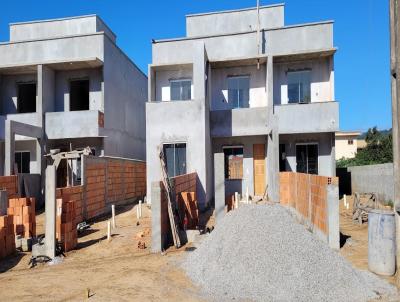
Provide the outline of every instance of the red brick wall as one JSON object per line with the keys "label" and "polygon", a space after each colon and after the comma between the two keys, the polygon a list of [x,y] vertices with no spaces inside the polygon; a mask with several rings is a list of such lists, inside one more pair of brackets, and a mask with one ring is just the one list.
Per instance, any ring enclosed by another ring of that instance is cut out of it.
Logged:
{"label": "red brick wall", "polygon": [[85,185],[86,211],[86,215],[87,219],[91,219],[104,213],[105,209],[106,202],[105,198],[106,190],[106,176],[107,162],[100,158],[90,158],[90,160],[87,160],[85,171]]}
{"label": "red brick wall", "polygon": [[8,198],[15,198],[19,196],[18,193],[18,177],[15,175],[11,175],[13,176],[0,176],[0,189],[7,190],[8,196]]}
{"label": "red brick wall", "polygon": [[72,200],[76,201],[76,223],[102,215],[107,211],[107,204],[116,203],[136,198],[142,198],[146,193],[146,163],[141,161],[137,161],[125,159],[104,157],[96,157],[90,156],[85,158],[84,185],[80,186],[60,188],[56,190],[56,197],[66,200]]}
{"label": "red brick wall", "polygon": [[71,200],[75,201],[75,224],[77,224],[83,221],[83,193],[84,189],[83,186],[75,186],[73,187],[57,188],[56,191],[56,198],[58,199],[62,199],[66,202],[67,201],[71,201]]}
{"label": "red brick wall", "polygon": [[327,234],[328,232],[327,186],[330,184],[338,184],[338,177],[327,177],[300,173],[286,172],[280,172],[280,202],[284,205],[293,208],[304,218],[310,221],[312,225],[319,229],[322,233]]}
{"label": "red brick wall", "polygon": [[[196,203],[195,209],[189,211],[192,212],[197,210],[196,190],[197,186],[197,173],[191,173],[183,175],[171,178],[171,186],[173,187],[175,196],[176,196],[176,201],[179,207],[184,200],[184,196],[188,193],[194,197],[193,203]],[[169,219],[168,210],[168,206],[166,192],[161,182],[160,184],[161,188],[161,232],[162,236],[172,236],[171,233]],[[196,226],[190,225],[191,228],[193,228]],[[193,222],[189,221],[190,224],[193,224]]]}

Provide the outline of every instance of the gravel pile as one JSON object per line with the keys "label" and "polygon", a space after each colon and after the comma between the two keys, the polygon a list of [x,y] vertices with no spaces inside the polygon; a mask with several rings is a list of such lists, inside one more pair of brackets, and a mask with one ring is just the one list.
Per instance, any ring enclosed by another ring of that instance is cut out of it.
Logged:
{"label": "gravel pile", "polygon": [[237,210],[230,212],[217,225],[214,231],[200,243],[196,250],[191,252],[183,264],[183,267],[194,282],[201,287],[204,292],[211,300],[220,301],[232,300],[277,301],[365,301],[378,298],[383,295],[387,301],[396,301],[396,288],[371,273],[354,269],[351,264],[321,241],[316,238],[301,225],[282,207],[278,205],[251,205],[241,207]]}

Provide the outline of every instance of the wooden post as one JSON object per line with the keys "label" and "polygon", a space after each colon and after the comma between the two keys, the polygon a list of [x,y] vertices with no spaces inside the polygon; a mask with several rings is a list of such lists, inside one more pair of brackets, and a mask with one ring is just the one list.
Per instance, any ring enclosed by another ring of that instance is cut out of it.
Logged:
{"label": "wooden post", "polygon": [[399,122],[400,104],[400,95],[398,92],[400,89],[400,70],[397,62],[400,56],[400,47],[399,42],[400,26],[398,18],[400,14],[399,1],[397,0],[390,0],[390,46],[391,52],[390,59],[392,106],[392,126],[393,148],[393,162],[394,184],[394,208],[396,224],[396,238],[397,252],[396,256],[397,270],[396,282],[398,287],[400,287],[400,276],[399,272],[400,268],[400,218],[399,214],[400,208],[400,139],[400,126]]}

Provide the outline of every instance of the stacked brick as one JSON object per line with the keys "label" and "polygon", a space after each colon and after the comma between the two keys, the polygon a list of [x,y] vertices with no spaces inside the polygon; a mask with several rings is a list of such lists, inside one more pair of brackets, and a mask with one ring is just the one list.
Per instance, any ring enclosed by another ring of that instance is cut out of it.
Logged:
{"label": "stacked brick", "polygon": [[64,253],[72,250],[76,247],[77,243],[77,230],[75,222],[76,205],[76,201],[71,200],[69,201],[63,201],[63,199],[57,199],[57,206],[56,229],[56,238],[61,243]]}
{"label": "stacked brick", "polygon": [[0,259],[1,259],[10,255],[11,255],[15,252],[16,248],[15,241],[15,235],[13,221],[13,217],[9,215],[3,215],[5,216],[0,216]]}
{"label": "stacked brick", "polygon": [[178,206],[180,213],[180,217],[185,217],[185,224],[187,229],[197,229],[199,225],[199,213],[196,196],[196,192],[182,192],[178,194]]}
{"label": "stacked brick", "polygon": [[83,186],[76,186],[72,187],[58,188],[56,191],[56,198],[61,198],[64,200],[74,200],[75,202],[75,224],[77,224],[83,221]]}
{"label": "stacked brick", "polygon": [[14,198],[18,197],[18,177],[15,175],[11,175],[13,176],[1,176],[0,179],[0,189],[2,190],[6,190],[8,194],[8,198]]}
{"label": "stacked brick", "polygon": [[328,200],[327,191],[327,186],[331,184],[338,185],[338,178],[336,177],[332,178],[328,177],[298,173],[288,172],[280,172],[280,202],[284,205],[293,208],[303,217],[307,219],[317,228],[325,234],[328,234],[328,225],[327,204]]}
{"label": "stacked brick", "polygon": [[87,219],[89,219],[100,215],[104,213],[105,209],[106,180],[106,161],[99,159],[92,159],[87,162],[85,173],[86,179],[86,190],[85,194],[86,198],[86,205]]}
{"label": "stacked brick", "polygon": [[7,213],[13,220],[14,231],[15,235],[19,235],[25,238],[30,238],[36,236],[36,228],[35,205],[35,198],[10,198],[9,201],[9,205],[7,211]]}
{"label": "stacked brick", "polygon": [[[198,214],[196,192],[197,177],[197,173],[192,173],[188,174],[182,175],[171,178],[171,184],[175,194],[177,203],[181,213],[184,213],[186,206],[181,205],[186,203],[183,198],[186,198],[189,205],[187,210],[189,217],[193,217],[190,227],[195,229],[198,224]],[[165,238],[170,234],[170,226],[168,212],[168,208],[166,192],[161,182],[160,184],[162,189],[161,192],[161,229],[162,237]]]}

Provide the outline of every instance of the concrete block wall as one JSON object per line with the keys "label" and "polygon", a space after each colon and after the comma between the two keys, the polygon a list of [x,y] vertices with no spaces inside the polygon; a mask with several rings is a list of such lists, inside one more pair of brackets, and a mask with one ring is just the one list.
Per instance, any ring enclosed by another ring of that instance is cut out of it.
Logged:
{"label": "concrete block wall", "polygon": [[325,241],[333,248],[339,249],[339,212],[338,181],[338,177],[327,177],[300,173],[286,172],[280,172],[280,203],[294,212],[301,222],[307,225],[316,236]]}
{"label": "concrete block wall", "polygon": [[393,167],[393,163],[388,163],[384,164],[370,165],[363,166],[359,166],[349,167],[347,171],[351,173],[351,187],[353,195],[355,192],[364,193],[377,193],[378,197],[380,201],[394,201],[394,188]]}

